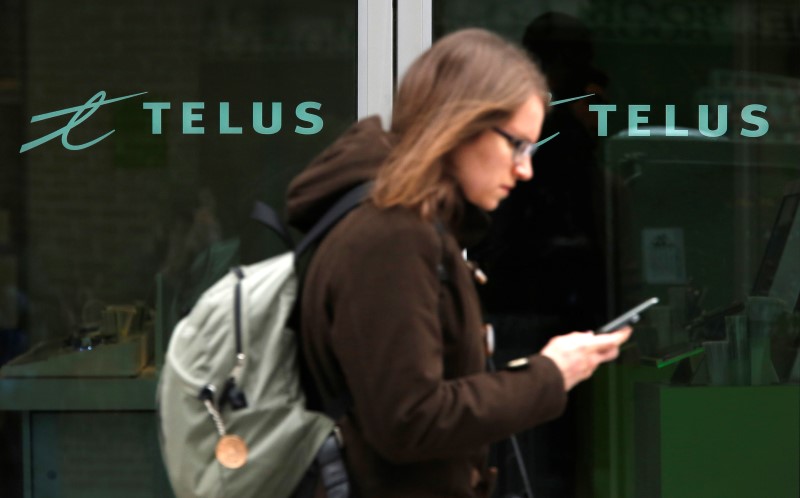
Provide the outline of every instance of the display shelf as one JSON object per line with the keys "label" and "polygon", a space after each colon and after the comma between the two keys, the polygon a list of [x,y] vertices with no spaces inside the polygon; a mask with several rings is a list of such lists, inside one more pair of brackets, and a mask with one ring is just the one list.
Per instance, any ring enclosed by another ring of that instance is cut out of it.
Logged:
{"label": "display shelf", "polygon": [[0,410],[25,411],[106,411],[129,410],[155,410],[155,396],[157,377],[154,367],[146,367],[139,376],[134,378],[0,378]]}

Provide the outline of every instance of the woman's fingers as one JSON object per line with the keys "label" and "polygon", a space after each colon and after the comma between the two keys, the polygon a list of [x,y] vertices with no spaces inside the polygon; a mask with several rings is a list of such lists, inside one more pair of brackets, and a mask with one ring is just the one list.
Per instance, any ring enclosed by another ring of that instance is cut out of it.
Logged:
{"label": "woman's fingers", "polygon": [[560,369],[564,378],[566,390],[570,390],[574,385],[590,377],[600,364],[618,358],[620,345],[627,341],[633,331],[629,326],[612,333],[597,335],[590,332],[575,332],[553,338],[542,351],[541,354],[550,357]]}

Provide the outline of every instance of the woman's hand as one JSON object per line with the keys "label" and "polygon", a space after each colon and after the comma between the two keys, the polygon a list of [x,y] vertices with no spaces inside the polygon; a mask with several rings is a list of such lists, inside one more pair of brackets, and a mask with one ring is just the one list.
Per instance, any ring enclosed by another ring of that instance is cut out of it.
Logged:
{"label": "woman's hand", "polygon": [[564,379],[565,389],[567,392],[578,383],[589,378],[600,364],[614,359],[618,356],[620,345],[627,341],[633,331],[629,326],[611,333],[595,335],[591,332],[574,332],[552,338],[540,353],[554,361],[560,370]]}

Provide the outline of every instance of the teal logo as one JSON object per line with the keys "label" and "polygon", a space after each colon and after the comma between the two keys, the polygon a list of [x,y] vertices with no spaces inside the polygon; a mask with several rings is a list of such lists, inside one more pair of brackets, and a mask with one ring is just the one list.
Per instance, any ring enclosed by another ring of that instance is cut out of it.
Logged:
{"label": "teal logo", "polygon": [[[99,91],[84,104],[33,116],[30,122],[35,123],[57,117],[72,114],[68,123],[59,129],[39,138],[23,144],[20,149],[21,154],[59,137],[65,149],[75,151],[88,148],[103,140],[115,132],[113,129],[91,140],[81,144],[74,144],[69,141],[69,132],[84,122],[102,106],[148,94],[143,92],[107,99],[106,91]],[[261,135],[271,135],[279,132],[282,127],[283,104],[279,102],[272,102],[269,112],[269,125],[264,124],[264,104],[260,102],[252,102],[252,130]],[[321,104],[317,102],[307,101],[296,105],[295,116],[303,124],[295,126],[294,132],[301,135],[313,135],[322,130],[324,122],[321,116],[314,111],[321,111]],[[202,126],[203,112],[206,106],[204,102],[183,102],[178,106],[181,110],[182,132],[186,135],[204,135],[207,127]],[[162,134],[162,114],[172,108],[171,102],[143,102],[142,110],[150,113],[152,135]],[[218,130],[220,135],[235,135],[244,133],[244,127],[231,124],[229,102],[219,102],[219,125]]]}
{"label": "teal logo", "polygon": [[93,140],[77,145],[71,144],[68,139],[69,132],[76,127],[85,121],[102,106],[146,94],[148,92],[144,92],[106,100],[106,91],[100,91],[82,105],[37,115],[32,117],[30,122],[34,123],[45,120],[64,115],[73,114],[69,122],[63,127],[51,133],[33,141],[23,144],[20,149],[20,153],[23,153],[56,138],[60,136],[62,144],[67,150],[81,150],[89,147],[99,142],[115,132],[111,130]]}
{"label": "teal logo", "polygon": [[[767,106],[759,104],[751,104],[743,107],[740,112],[742,122],[755,128],[748,128],[742,127],[739,132],[741,136],[749,138],[756,138],[764,136],[769,129],[769,123],[764,116],[767,110]],[[712,129],[709,109],[709,105],[698,105],[698,131],[705,137],[714,138],[722,136],[728,132],[728,105],[717,105],[717,122],[716,127]],[[650,136],[650,130],[639,127],[648,124],[648,117],[646,113],[651,111],[651,105],[629,105],[627,110],[628,122],[628,136],[635,137],[643,137]],[[690,132],[686,129],[676,128],[675,105],[665,105],[665,136],[670,137],[688,136]],[[617,105],[594,105],[589,105],[589,110],[598,114],[598,136],[608,136],[607,121],[608,114],[617,110]]]}
{"label": "teal logo", "polygon": [[[742,107],[740,114],[742,122],[754,128],[741,128],[739,132],[741,136],[748,138],[756,138],[764,136],[769,131],[769,123],[765,117],[767,109],[767,105],[757,104],[752,104]],[[711,138],[715,138],[725,135],[728,130],[728,105],[717,105],[717,123],[715,128],[711,128],[710,105],[698,105],[698,129],[701,135]],[[630,105],[627,110],[628,122],[627,132],[629,137],[645,137],[650,136],[650,130],[641,127],[648,124],[648,117],[646,113],[651,111],[651,105]],[[597,114],[598,126],[598,137],[608,137],[608,114],[617,111],[617,106],[609,104],[590,104],[589,111]],[[684,137],[689,135],[689,130],[676,127],[676,105],[665,105],[665,137]],[[593,96],[595,94],[589,94],[552,102],[551,106],[557,105]],[[538,142],[538,146],[556,137],[559,133],[557,132]]]}
{"label": "teal logo", "polygon": [[[594,93],[585,95],[576,97],[574,97],[556,101],[551,101],[549,105],[554,106],[586,98],[596,95]],[[551,135],[541,140],[536,143],[537,148],[555,138],[561,132],[556,132]]]}

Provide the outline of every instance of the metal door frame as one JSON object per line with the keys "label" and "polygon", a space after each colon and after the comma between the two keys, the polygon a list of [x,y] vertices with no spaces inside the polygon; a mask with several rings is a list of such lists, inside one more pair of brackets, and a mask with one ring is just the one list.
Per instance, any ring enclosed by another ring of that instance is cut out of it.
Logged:
{"label": "metal door frame", "polygon": [[415,58],[431,45],[432,37],[432,0],[358,0],[357,97],[357,115],[359,119],[372,114],[380,114],[384,126],[388,127],[390,121],[395,83]]}

